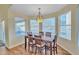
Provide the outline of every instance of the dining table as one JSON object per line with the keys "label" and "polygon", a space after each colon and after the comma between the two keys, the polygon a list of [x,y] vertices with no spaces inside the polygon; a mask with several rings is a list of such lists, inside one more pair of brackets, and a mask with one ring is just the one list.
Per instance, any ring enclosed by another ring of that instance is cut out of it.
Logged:
{"label": "dining table", "polygon": [[[47,52],[46,48],[46,44],[49,43],[50,45],[50,55],[52,55],[52,44],[54,39],[54,35],[51,36],[51,37],[43,35],[41,37],[44,42],[45,42],[45,56],[47,54],[46,51]],[[27,46],[28,40],[28,35],[26,35],[25,38],[25,51]],[[34,39],[34,35],[40,36],[39,35],[41,34],[37,33],[39,34],[32,34],[32,35]]]}

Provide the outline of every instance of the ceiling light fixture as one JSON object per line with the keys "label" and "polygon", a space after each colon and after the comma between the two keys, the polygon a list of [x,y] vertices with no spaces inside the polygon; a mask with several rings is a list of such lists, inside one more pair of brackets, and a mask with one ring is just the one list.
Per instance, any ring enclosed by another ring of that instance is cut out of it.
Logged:
{"label": "ceiling light fixture", "polygon": [[38,13],[37,19],[38,23],[42,23],[43,21],[43,19],[41,15],[40,10],[42,8],[38,8],[39,12]]}

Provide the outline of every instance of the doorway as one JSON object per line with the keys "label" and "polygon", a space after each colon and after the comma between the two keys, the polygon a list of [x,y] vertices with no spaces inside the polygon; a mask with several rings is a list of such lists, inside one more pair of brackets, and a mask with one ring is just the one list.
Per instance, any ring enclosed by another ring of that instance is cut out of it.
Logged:
{"label": "doorway", "polygon": [[0,47],[5,46],[5,30],[4,21],[0,22]]}

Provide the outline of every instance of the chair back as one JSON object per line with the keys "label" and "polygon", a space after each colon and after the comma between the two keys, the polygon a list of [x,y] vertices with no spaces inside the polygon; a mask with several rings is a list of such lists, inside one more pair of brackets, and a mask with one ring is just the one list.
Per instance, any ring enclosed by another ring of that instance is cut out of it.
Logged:
{"label": "chair back", "polygon": [[39,33],[41,36],[44,35],[44,32],[39,32]]}
{"label": "chair back", "polygon": [[32,36],[32,32],[27,32],[28,37],[29,36]]}
{"label": "chair back", "polygon": [[41,35],[34,35],[34,37],[39,38],[41,38]]}
{"label": "chair back", "polygon": [[51,32],[46,32],[46,36],[51,37]]}
{"label": "chair back", "polygon": [[41,45],[42,43],[42,39],[40,38],[35,38],[35,44]]}
{"label": "chair back", "polygon": [[56,46],[57,44],[57,35],[55,35],[54,37],[53,44],[54,42],[53,46]]}
{"label": "chair back", "polygon": [[29,42],[33,42],[33,37],[32,36],[28,36],[28,40]]}

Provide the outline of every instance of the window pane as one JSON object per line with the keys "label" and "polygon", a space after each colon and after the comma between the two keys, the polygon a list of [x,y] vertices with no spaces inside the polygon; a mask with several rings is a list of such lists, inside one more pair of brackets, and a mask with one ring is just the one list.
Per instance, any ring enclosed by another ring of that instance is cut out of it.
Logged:
{"label": "window pane", "polygon": [[59,32],[60,37],[62,37],[66,39],[71,40],[71,12],[69,10],[69,12],[60,16],[60,34]]}
{"label": "window pane", "polygon": [[59,27],[61,28],[60,31],[60,36],[62,37],[66,37],[66,27],[64,26]]}
{"label": "window pane", "polygon": [[66,26],[66,37],[67,39],[71,39],[71,26]]}
{"label": "window pane", "polygon": [[60,19],[61,23],[61,25],[65,25],[66,23],[66,15],[62,15]]}
{"label": "window pane", "polygon": [[66,15],[66,25],[71,25],[71,12],[68,12]]}
{"label": "window pane", "polygon": [[[16,34],[17,36],[21,35],[25,35],[25,23],[23,19],[22,18],[18,18],[17,17],[15,26],[16,30]],[[19,19],[20,19],[20,20],[19,21]],[[18,21],[17,22],[17,20],[18,20]]]}
{"label": "window pane", "polygon": [[30,20],[30,31],[33,33],[38,33],[39,31],[39,25],[37,21],[35,20]]}
{"label": "window pane", "polygon": [[43,22],[43,26],[42,29],[43,27],[43,32],[53,32],[51,33],[55,34],[55,18],[54,17],[52,18],[44,19]]}

